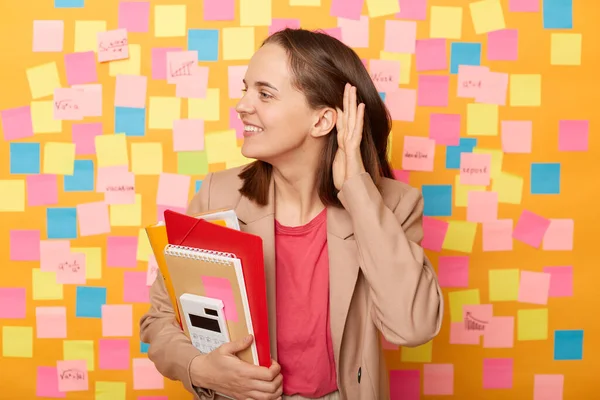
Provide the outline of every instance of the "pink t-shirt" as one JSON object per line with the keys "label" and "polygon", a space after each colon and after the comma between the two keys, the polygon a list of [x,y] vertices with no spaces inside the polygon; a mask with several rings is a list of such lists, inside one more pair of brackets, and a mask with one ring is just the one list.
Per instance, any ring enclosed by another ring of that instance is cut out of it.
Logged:
{"label": "pink t-shirt", "polygon": [[330,329],[329,308],[329,271],[327,239],[326,209],[304,226],[288,227],[275,222],[276,268],[276,292],[277,347],[278,361],[282,369],[284,395],[297,394],[306,397],[320,397],[337,390],[335,363]]}

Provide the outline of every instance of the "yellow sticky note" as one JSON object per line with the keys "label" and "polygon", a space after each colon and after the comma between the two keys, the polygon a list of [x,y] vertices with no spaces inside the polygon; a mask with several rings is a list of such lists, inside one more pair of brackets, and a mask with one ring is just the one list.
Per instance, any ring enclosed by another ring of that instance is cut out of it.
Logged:
{"label": "yellow sticky note", "polygon": [[3,193],[0,197],[0,212],[20,212],[25,210],[25,180],[0,180],[0,193]]}
{"label": "yellow sticky note", "polygon": [[502,6],[499,0],[483,0],[475,2],[469,4],[470,9],[475,32],[477,34],[482,34],[498,30],[506,29]]}
{"label": "yellow sticky note", "polygon": [[158,143],[131,143],[131,171],[136,175],[157,175],[163,172],[163,152],[162,143],[156,142]]}
{"label": "yellow sticky note", "polygon": [[307,6],[320,7],[321,5],[321,0],[289,0],[290,2],[290,6]]}
{"label": "yellow sticky note", "polygon": [[462,25],[463,11],[462,7],[431,6],[430,11],[430,38],[461,39],[462,35]]}
{"label": "yellow sticky note", "polygon": [[218,121],[220,118],[220,89],[216,88],[208,88],[206,94],[206,98],[188,98],[188,119],[201,119],[205,121]]}
{"label": "yellow sticky note", "polygon": [[32,101],[31,106],[32,124],[34,133],[38,134],[43,133],[58,133],[62,132],[62,120],[58,120],[54,119],[54,103],[51,99],[47,101]]}
{"label": "yellow sticky note", "polygon": [[551,33],[551,65],[571,65],[569,66],[581,65],[582,41],[582,35],[578,33]]}
{"label": "yellow sticky note", "polygon": [[473,153],[480,154],[488,154],[491,156],[490,171],[490,175],[493,179],[498,176],[502,173],[503,158],[504,154],[502,150],[496,149],[487,149],[475,147],[473,149]]}
{"label": "yellow sticky note", "polygon": [[222,29],[223,39],[223,60],[249,60],[255,52],[255,27],[230,27]]}
{"label": "yellow sticky note", "polygon": [[529,309],[525,310],[517,310],[517,339],[522,341],[537,340],[547,340],[548,336],[548,309]]}
{"label": "yellow sticky note", "polygon": [[460,175],[455,175],[454,194],[454,205],[457,207],[467,207],[468,203],[468,193],[471,191],[485,191],[487,186],[475,185],[465,185],[460,182]]}
{"label": "yellow sticky note", "polygon": [[109,76],[114,76],[122,74],[125,75],[140,75],[141,71],[141,46],[138,44],[129,44],[129,58],[127,59],[112,61],[109,64]]}
{"label": "yellow sticky note", "polygon": [[186,36],[187,30],[186,5],[156,5],[154,9],[155,27],[154,31],[156,37],[182,37]]}
{"label": "yellow sticky note", "polygon": [[235,130],[228,130],[224,131],[205,134],[205,149],[207,153],[207,160],[209,164],[225,162],[230,159],[235,159],[239,150],[237,143],[236,134]]}
{"label": "yellow sticky note", "polygon": [[48,142],[44,144],[43,173],[45,174],[68,175],[73,175],[74,173],[75,152],[76,148],[75,143]]}
{"label": "yellow sticky note", "polygon": [[51,62],[27,69],[26,73],[31,93],[32,99],[37,99],[54,95],[54,89],[62,87],[60,80],[56,62]]}
{"label": "yellow sticky note", "polygon": [[126,138],[125,134],[109,134],[105,135],[99,135],[95,137],[95,142],[96,154],[98,162],[98,167],[118,166],[129,165],[129,161]]}
{"label": "yellow sticky note", "polygon": [[205,175],[209,172],[209,168],[207,154],[206,149],[201,151],[177,152],[177,173],[181,175]]}
{"label": "yellow sticky note", "polygon": [[106,21],[75,21],[75,29],[74,33],[75,43],[74,47],[76,52],[97,51],[98,47],[98,33],[106,31],[107,27]]}
{"label": "yellow sticky note", "polygon": [[272,0],[240,0],[240,26],[270,26],[272,23]]}
{"label": "yellow sticky note", "polygon": [[477,136],[494,136],[498,135],[498,126],[499,122],[498,105],[478,103],[471,103],[467,105],[467,134]]}
{"label": "yellow sticky note", "polygon": [[2,356],[4,357],[33,358],[33,328],[25,326],[2,326]]}
{"label": "yellow sticky note", "polygon": [[510,106],[541,106],[541,75],[537,74],[510,74]]}
{"label": "yellow sticky note", "polygon": [[148,238],[145,228],[140,228],[138,232],[138,244],[136,256],[136,260],[141,261],[148,261],[151,254],[154,254]]}
{"label": "yellow sticky note", "polygon": [[401,347],[401,362],[428,363],[432,361],[432,347],[433,341],[430,341],[422,345],[414,347]]}
{"label": "yellow sticky note", "polygon": [[86,280],[93,279],[102,279],[102,252],[101,248],[97,247],[72,247],[71,250],[74,253],[83,253],[85,256],[85,272]]}
{"label": "yellow sticky note", "polygon": [[33,300],[63,300],[63,285],[56,282],[56,273],[53,271],[43,271],[37,267],[32,270],[32,296]]}
{"label": "yellow sticky note", "polygon": [[242,166],[250,163],[256,160],[249,158],[248,158],[244,156],[241,152],[241,149],[238,149],[238,152],[231,158],[226,161],[226,167],[227,169]]}
{"label": "yellow sticky note", "polygon": [[471,253],[472,251],[477,229],[477,223],[464,221],[449,221],[448,229],[442,245],[442,249],[457,251],[467,253]]}
{"label": "yellow sticky note", "polygon": [[498,203],[515,204],[519,204],[522,202],[523,184],[524,181],[522,177],[512,174],[502,172],[492,179],[492,191],[497,192],[498,194]]}
{"label": "yellow sticky note", "polygon": [[381,51],[380,54],[380,59],[385,60],[397,61],[400,63],[400,67],[399,84],[409,84],[410,80],[412,61],[412,55],[407,53],[396,53]]}
{"label": "yellow sticky note", "polygon": [[96,381],[95,386],[95,400],[126,400],[126,382],[100,381]]}
{"label": "yellow sticky note", "polygon": [[399,2],[396,0],[366,0],[366,3],[369,17],[374,18],[396,14],[400,12]]}
{"label": "yellow sticky note", "polygon": [[517,301],[518,299],[520,277],[520,273],[519,269],[492,269],[488,271],[489,287],[489,301]]}
{"label": "yellow sticky note", "polygon": [[95,367],[94,346],[94,342],[91,340],[63,340],[63,360],[86,360],[87,367],[88,371],[94,371]]}
{"label": "yellow sticky note", "polygon": [[155,96],[151,96],[149,100],[149,129],[173,129],[173,121],[176,120],[181,119],[181,99],[177,97]]}
{"label": "yellow sticky note", "polygon": [[109,206],[110,222],[111,226],[116,227],[124,227],[122,226],[135,227],[140,226],[142,221],[142,195],[136,192],[135,197],[135,202],[132,204],[113,204]]}
{"label": "yellow sticky note", "polygon": [[463,321],[463,305],[475,305],[480,304],[480,294],[479,289],[469,289],[467,290],[453,291],[448,293],[451,322],[458,322]]}

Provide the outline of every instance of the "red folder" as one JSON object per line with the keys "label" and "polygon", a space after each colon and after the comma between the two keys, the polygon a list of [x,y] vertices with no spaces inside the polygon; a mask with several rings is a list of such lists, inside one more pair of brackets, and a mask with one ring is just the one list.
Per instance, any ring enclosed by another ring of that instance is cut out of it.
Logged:
{"label": "red folder", "polygon": [[164,215],[167,234],[169,244],[180,245],[195,248],[232,253],[241,261],[251,315],[255,341],[258,355],[259,365],[267,367],[271,366],[270,344],[268,320],[268,312],[266,296],[266,281],[265,277],[262,239],[258,236],[214,224],[210,222],[170,210],[165,210]]}

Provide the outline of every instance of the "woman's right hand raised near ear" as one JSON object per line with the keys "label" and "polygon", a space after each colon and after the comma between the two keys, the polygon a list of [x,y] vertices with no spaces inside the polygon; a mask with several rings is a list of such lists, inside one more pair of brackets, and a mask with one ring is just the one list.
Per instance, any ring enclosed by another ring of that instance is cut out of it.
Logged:
{"label": "woman's right hand raised near ear", "polygon": [[208,354],[197,357],[193,360],[191,368],[192,385],[213,390],[237,400],[276,400],[282,397],[282,378],[280,365],[274,360],[269,368],[254,365],[239,359],[236,354],[250,346],[253,340],[252,334],[247,337],[233,342],[226,343]]}

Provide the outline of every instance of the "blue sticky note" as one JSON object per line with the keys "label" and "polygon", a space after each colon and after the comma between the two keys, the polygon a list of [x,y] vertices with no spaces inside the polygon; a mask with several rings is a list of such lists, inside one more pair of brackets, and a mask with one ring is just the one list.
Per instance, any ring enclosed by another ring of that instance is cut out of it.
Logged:
{"label": "blue sticky note", "polygon": [[460,161],[461,153],[468,152],[468,153],[473,152],[474,147],[476,147],[477,143],[477,139],[471,138],[461,138],[458,146],[446,146],[446,169],[460,169]]}
{"label": "blue sticky note", "polygon": [[583,356],[583,342],[584,330],[556,330],[554,336],[554,360],[582,360]]}
{"label": "blue sticky note", "polygon": [[115,132],[120,133],[125,133],[126,136],[145,136],[146,116],[146,108],[115,107]]}
{"label": "blue sticky note", "polygon": [[573,29],[573,9],[572,0],[543,0],[543,25],[544,29]]}
{"label": "blue sticky note", "polygon": [[10,143],[10,174],[40,174],[40,143]]}
{"label": "blue sticky note", "polygon": [[54,0],[55,8],[83,8],[84,6],[84,0]]}
{"label": "blue sticky note", "polygon": [[218,61],[219,47],[219,30],[213,29],[188,29],[188,50],[192,51],[196,50],[198,53],[198,61]]}
{"label": "blue sticky note", "polygon": [[196,180],[195,183],[195,192],[198,192],[200,189],[202,184],[202,180]]}
{"label": "blue sticky note", "polygon": [[77,215],[75,207],[67,207],[63,208],[47,208],[46,216],[47,220],[47,239],[73,239],[77,238]]}
{"label": "blue sticky note", "polygon": [[452,185],[422,185],[422,193],[424,201],[424,208],[423,215],[428,216],[451,216],[452,212]]}
{"label": "blue sticky note", "polygon": [[560,172],[561,168],[560,163],[531,163],[531,173],[530,190],[531,194],[560,194]]}
{"label": "blue sticky note", "polygon": [[74,165],[74,175],[64,175],[63,185],[65,192],[89,192],[95,190],[95,177],[94,164],[93,160],[75,160]]}
{"label": "blue sticky note", "polygon": [[384,92],[379,92],[379,94],[382,100],[383,101],[385,102],[386,97],[386,93]]}
{"label": "blue sticky note", "polygon": [[76,289],[76,317],[91,318],[102,318],[102,305],[106,304],[106,288],[102,287],[78,286]]}
{"label": "blue sticky note", "polygon": [[149,344],[142,342],[140,342],[140,353],[144,353],[142,354],[148,353],[149,345]]}
{"label": "blue sticky note", "polygon": [[455,42],[451,44],[450,74],[457,74],[459,65],[463,65],[480,66],[481,60],[481,43]]}

